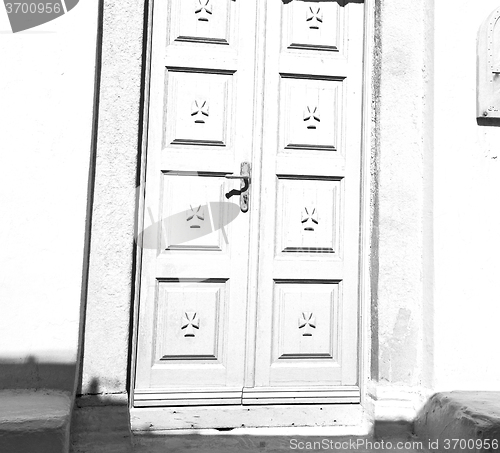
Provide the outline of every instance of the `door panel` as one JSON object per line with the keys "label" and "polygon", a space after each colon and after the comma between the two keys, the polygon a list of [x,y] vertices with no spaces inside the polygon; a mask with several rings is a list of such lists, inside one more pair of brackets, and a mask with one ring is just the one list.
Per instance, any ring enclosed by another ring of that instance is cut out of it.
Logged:
{"label": "door panel", "polygon": [[251,160],[252,140],[254,40],[255,28],[250,18],[256,13],[252,2],[197,0],[173,0],[169,2],[155,2],[154,13],[148,141],[144,214],[149,247],[142,248],[142,259],[136,374],[134,401],[135,406],[194,404],[240,404],[245,362],[245,338],[247,299],[247,272],[249,229],[248,218],[240,213],[238,196],[228,201],[223,195],[239,185],[239,181],[225,179],[225,175],[239,172],[241,162]]}
{"label": "door panel", "polygon": [[338,1],[308,2],[294,1],[288,3],[267,1],[267,22],[282,26],[266,29],[266,82],[264,96],[265,108],[260,207],[261,223],[257,306],[255,378],[244,387],[243,404],[259,404],[305,402],[358,402],[358,266],[361,109],[361,79],[363,20],[363,4]]}

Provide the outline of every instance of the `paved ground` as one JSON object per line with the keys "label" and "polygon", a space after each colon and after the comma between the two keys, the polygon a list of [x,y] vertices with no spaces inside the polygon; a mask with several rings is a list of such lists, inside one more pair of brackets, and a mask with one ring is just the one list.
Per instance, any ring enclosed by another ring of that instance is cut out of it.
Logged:
{"label": "paved ground", "polygon": [[128,410],[126,406],[101,407],[99,411],[85,408],[74,412],[71,445],[71,453],[244,453],[251,452],[260,453],[283,452],[342,452],[365,453],[419,453],[425,451],[426,445],[419,444],[416,439],[397,437],[396,432],[407,433],[409,429],[392,424],[388,427],[378,425],[377,434],[386,436],[376,441],[371,438],[366,437],[369,427],[361,427],[356,430],[352,428],[339,426],[333,427],[257,428],[237,428],[229,431],[209,430],[181,430],[132,435],[130,430]]}
{"label": "paved ground", "polygon": [[174,436],[135,436],[134,441],[135,445],[133,451],[135,453],[224,453],[251,452],[261,453],[280,452],[308,452],[319,451],[328,452],[387,453],[391,452],[410,453],[415,453],[424,451],[416,439],[387,439],[375,441],[367,438],[357,437],[285,436],[256,436],[234,435],[229,436],[205,435],[176,435]]}
{"label": "paved ground", "polygon": [[416,439],[390,438],[376,441],[365,437],[290,436],[234,435],[142,435],[133,437],[132,444],[128,436],[117,435],[113,438],[106,436],[87,436],[86,441],[72,446],[72,453],[240,453],[254,452],[259,453],[284,452],[341,452],[364,453],[418,453],[425,452],[425,446]]}

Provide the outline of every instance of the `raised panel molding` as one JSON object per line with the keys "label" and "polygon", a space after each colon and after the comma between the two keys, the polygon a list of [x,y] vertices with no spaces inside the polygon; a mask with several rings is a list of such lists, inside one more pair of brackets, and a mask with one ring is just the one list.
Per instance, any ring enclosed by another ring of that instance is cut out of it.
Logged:
{"label": "raised panel molding", "polygon": [[282,175],[278,175],[276,225],[276,254],[288,253],[316,253],[335,254],[339,256],[341,247],[341,192],[342,181],[330,179],[308,179]]}
{"label": "raised panel molding", "polygon": [[[266,388],[252,388],[244,389],[243,394],[243,405],[250,405],[295,404],[299,402],[302,404],[341,403],[350,404],[360,402],[360,391],[358,386],[329,386],[325,388],[304,388],[276,387]],[[336,406],[337,410],[340,406]]]}
{"label": "raised panel molding", "polygon": [[[157,389],[153,390],[145,389],[137,389],[134,393],[134,407],[141,407],[170,406],[182,406],[182,408],[175,408],[176,410],[181,409],[191,406],[202,406],[215,407],[215,405],[236,405],[241,404],[242,391],[241,387],[237,388],[226,388],[222,389],[206,388],[197,388],[169,389]],[[175,417],[168,416],[167,419],[175,419]]]}
{"label": "raised panel molding", "polygon": [[231,124],[233,104],[233,72],[223,71],[168,68],[166,77],[167,89],[166,103],[164,108],[165,116],[168,110],[168,119],[164,119],[165,127],[163,146],[212,146],[227,147]]}
{"label": "raised panel molding", "polygon": [[185,43],[215,44],[220,45],[229,45],[234,41],[236,30],[235,18],[237,2],[233,1],[193,0],[173,0],[170,5],[169,18],[170,16],[169,44],[179,45]]}
{"label": "raised panel molding", "polygon": [[[331,362],[331,365],[337,364],[339,343],[339,288],[342,282],[319,283],[315,281],[292,280],[274,282],[273,345],[273,361],[276,365],[288,361],[310,361],[325,360]],[[322,322],[315,322],[318,318]]]}
{"label": "raised panel molding", "polygon": [[289,150],[304,150],[336,152],[340,149],[341,134],[343,122],[343,79],[325,79],[300,77],[296,75],[281,74],[280,89],[280,120],[281,152],[291,152]]}
{"label": "raised panel molding", "polygon": [[154,336],[156,363],[178,361],[182,362],[206,360],[212,362],[220,362],[223,355],[224,344],[223,339],[225,325],[226,299],[226,287],[227,281],[221,280],[188,281],[168,280],[160,280],[157,284],[156,311],[157,315]]}
{"label": "raised panel molding", "polygon": [[282,48],[287,51],[295,51],[299,50],[335,52],[337,54],[343,51],[346,31],[345,24],[345,14],[342,0],[338,2],[328,2],[324,1],[320,5],[307,2],[292,2],[282,5],[282,12],[283,42]]}
{"label": "raised panel molding", "polygon": [[161,227],[159,232],[162,236],[161,241],[161,249],[167,251],[213,251],[224,252],[228,250],[231,226],[229,224],[231,218],[239,213],[232,212],[238,207],[226,202],[224,195],[227,190],[227,180],[220,174],[206,174],[202,177],[198,174],[177,172],[179,173],[169,172],[163,175],[162,194]]}

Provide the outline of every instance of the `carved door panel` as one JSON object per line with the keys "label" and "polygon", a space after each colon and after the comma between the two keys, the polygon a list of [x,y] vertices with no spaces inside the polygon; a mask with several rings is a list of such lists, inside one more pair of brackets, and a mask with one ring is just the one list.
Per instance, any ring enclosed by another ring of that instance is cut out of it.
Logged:
{"label": "carved door panel", "polygon": [[[358,269],[359,237],[363,4],[358,0],[291,1],[285,0],[169,0],[154,3],[146,174],[138,320],[134,406],[358,402]],[[225,179],[225,175],[239,173],[241,162],[252,162],[249,212],[238,212],[238,196],[227,201],[224,194],[239,186],[239,181]]]}
{"label": "carved door panel", "polygon": [[243,404],[357,402],[360,396],[358,382],[358,268],[359,241],[362,57],[363,27],[363,3],[346,1],[293,2],[267,2],[267,22],[281,26],[266,29],[266,72],[261,201],[261,224],[257,305],[256,352],[255,367],[244,391]]}
{"label": "carved door panel", "polygon": [[226,174],[239,173],[241,162],[251,160],[253,124],[253,84],[254,24],[244,19],[256,15],[254,2],[226,0],[172,0],[155,2],[146,175],[143,243],[134,406],[193,404],[240,404],[244,376],[249,224],[247,215],[239,214],[239,196],[226,200],[224,194],[240,186],[240,181],[224,179]]}

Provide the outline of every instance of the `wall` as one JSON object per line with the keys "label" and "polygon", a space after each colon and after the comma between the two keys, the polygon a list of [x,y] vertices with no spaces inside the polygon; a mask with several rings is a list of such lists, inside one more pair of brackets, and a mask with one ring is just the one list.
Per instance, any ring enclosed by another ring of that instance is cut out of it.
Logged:
{"label": "wall", "polygon": [[451,2],[436,2],[435,65],[435,124],[434,183],[435,294],[435,390],[487,389],[498,390],[500,386],[500,363],[497,359],[499,342],[498,322],[500,312],[500,127],[478,126],[476,120],[476,36],[480,25],[495,8],[500,7],[499,0],[486,0],[472,4],[463,0]]}
{"label": "wall", "polygon": [[103,0],[102,69],[99,80],[98,135],[96,145],[96,159],[95,182],[93,187],[92,226],[90,250],[87,299],[86,304],[81,386],[78,392],[84,395],[113,395],[127,403],[127,387],[130,344],[129,335],[132,302],[134,290],[134,238],[137,210],[137,187],[141,140],[140,125],[142,120],[141,109],[141,92],[143,60],[144,9],[149,5],[143,0]]}
{"label": "wall", "polygon": [[424,398],[434,391],[478,389],[498,390],[500,386],[500,363],[494,359],[498,342],[500,251],[500,213],[498,200],[500,192],[500,127],[479,125],[476,120],[476,39],[479,26],[500,3],[490,0],[471,6],[469,2],[436,2],[429,0],[402,3],[392,0],[379,0],[376,5],[373,161],[373,224],[371,266],[372,307],[371,316],[372,337],[371,374],[374,383],[371,392],[381,408],[386,400],[388,411],[394,416],[394,404],[406,400],[418,410],[418,403],[410,401],[412,392]]}
{"label": "wall", "polygon": [[433,362],[432,281],[432,185],[428,169],[432,167],[432,101],[433,49],[432,38],[433,0],[421,0],[402,2],[395,0],[379,0],[376,4],[373,104],[372,192],[371,293],[371,383],[369,390],[375,402],[375,420],[380,421],[410,421],[427,388],[431,387]]}
{"label": "wall", "polygon": [[92,129],[95,57],[97,26],[97,0],[84,0],[68,13],[54,21],[24,32],[12,34],[4,6],[0,6],[0,53],[2,57],[2,70],[0,76],[0,96],[1,152],[0,205],[2,209],[0,228],[0,388],[17,387],[56,387],[72,389],[77,350],[82,280],[82,270]]}

